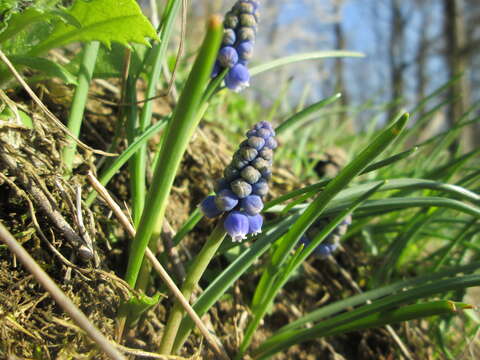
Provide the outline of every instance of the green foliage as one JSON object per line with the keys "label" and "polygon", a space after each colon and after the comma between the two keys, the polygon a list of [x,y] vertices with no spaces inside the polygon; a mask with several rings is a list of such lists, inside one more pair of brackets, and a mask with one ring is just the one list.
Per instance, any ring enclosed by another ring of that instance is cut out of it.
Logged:
{"label": "green foliage", "polygon": [[99,41],[110,48],[112,42],[117,42],[126,46],[131,42],[135,42],[148,45],[146,36],[156,40],[157,36],[155,30],[150,23],[142,13],[137,3],[132,0],[94,0],[87,2],[83,0],[77,0],[67,13],[73,17],[78,21],[80,27],[61,22],[56,25],[51,34],[30,53],[39,54],[50,49],[68,44],[74,42],[78,42]]}
{"label": "green foliage", "polygon": [[[99,41],[110,49],[113,42],[129,47],[131,43],[150,45],[146,38],[158,39],[156,32],[148,20],[142,13],[135,0],[94,0],[90,1],[76,0],[71,8],[66,10],[54,7],[55,2],[41,2],[23,11],[14,11],[14,7],[6,12],[4,26],[0,34],[0,42],[2,49],[11,59],[14,65],[26,66],[53,77],[58,77],[68,83],[76,83],[69,73],[75,68],[75,64],[70,65],[68,70],[60,65],[37,57],[43,55],[51,49],[75,42]],[[118,75],[119,64],[113,59],[123,59],[113,52],[103,53],[101,58],[104,69],[99,68],[98,72],[110,75]],[[8,78],[8,73],[0,73],[0,80]]]}

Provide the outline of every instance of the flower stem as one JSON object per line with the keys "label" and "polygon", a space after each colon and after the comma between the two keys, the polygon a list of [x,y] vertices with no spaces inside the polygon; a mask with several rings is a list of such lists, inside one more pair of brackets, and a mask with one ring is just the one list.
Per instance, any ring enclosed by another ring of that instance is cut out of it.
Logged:
{"label": "flower stem", "polygon": [[[71,110],[67,125],[69,130],[78,138],[82,122],[87,99],[89,86],[94,70],[100,43],[97,41],[92,41],[85,46],[82,61],[78,75],[78,85],[77,85],[71,106]],[[72,139],[69,144],[64,148],[63,155],[63,159],[67,173],[71,172],[73,165],[73,160],[75,155],[77,144]]]}
{"label": "flower stem", "polygon": [[[226,235],[226,233],[223,227],[223,219],[221,219],[198,255],[196,256],[194,261],[190,267],[181,290],[185,298],[189,300],[195,287],[199,281],[205,270],[221,244]],[[168,320],[159,350],[160,354],[170,354],[181,322],[185,312],[180,303],[176,301],[168,319]]]}
{"label": "flower stem", "polygon": [[146,248],[156,227],[161,228],[158,224],[162,223],[166,208],[168,198],[177,171],[189,141],[198,123],[197,113],[199,105],[213,66],[220,43],[223,29],[221,20],[217,17],[212,17],[208,23],[207,34],[181,95],[172,119],[168,123],[162,143],[161,153],[155,168],[151,186],[148,192],[145,205],[135,238],[132,244],[125,279],[131,286],[135,286]]}

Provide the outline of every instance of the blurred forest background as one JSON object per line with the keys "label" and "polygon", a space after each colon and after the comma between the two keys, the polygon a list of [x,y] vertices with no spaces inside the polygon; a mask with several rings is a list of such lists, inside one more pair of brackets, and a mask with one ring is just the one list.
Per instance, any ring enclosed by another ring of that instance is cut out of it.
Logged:
{"label": "blurred forest background", "polygon": [[[261,18],[253,62],[258,63],[296,53],[338,49],[352,50],[364,53],[365,58],[344,58],[305,62],[261,75],[245,94],[268,106],[273,103],[281,91],[288,91],[287,101],[282,104],[286,109],[296,106],[299,101],[314,102],[340,91],[343,95],[341,104],[336,111],[336,116],[352,123],[349,127],[353,130],[365,126],[377,113],[382,113],[380,121],[391,119],[401,110],[409,110],[431,92],[456,75],[464,74],[444,96],[450,103],[444,112],[439,112],[429,124],[420,138],[425,138],[454,124],[468,110],[475,111],[480,95],[477,90],[480,85],[480,52],[476,51],[480,42],[480,1],[476,0],[261,0]],[[234,1],[208,0],[191,1],[187,34],[198,31],[206,15],[214,12],[223,13],[231,7]],[[468,150],[480,144],[480,130],[469,127],[462,136],[463,149]]]}

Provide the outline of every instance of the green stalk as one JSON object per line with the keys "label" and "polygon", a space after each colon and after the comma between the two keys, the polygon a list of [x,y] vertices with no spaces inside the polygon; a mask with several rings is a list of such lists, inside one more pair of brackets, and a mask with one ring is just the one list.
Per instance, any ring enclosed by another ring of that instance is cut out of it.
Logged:
{"label": "green stalk", "polygon": [[[175,18],[180,7],[181,1],[174,0],[165,11],[164,20],[159,36],[160,42],[155,43],[150,50],[146,60],[150,61],[153,65],[151,71],[147,72],[148,80],[148,84],[144,97],[149,99],[155,96],[158,82],[161,74],[162,66],[172,31]],[[135,154],[131,160],[131,175],[130,179],[132,192],[133,208],[133,217],[135,226],[138,226],[144,206],[146,193],[146,177],[147,155],[147,144],[143,144]],[[138,120],[138,127],[135,127],[135,135],[144,133],[151,122],[153,107],[153,100],[148,100],[144,104]],[[136,109],[136,98],[132,95],[128,102],[133,105],[129,106]],[[135,79],[130,86],[135,88],[135,84],[138,74],[136,74]],[[134,139],[129,139],[130,144]]]}
{"label": "green stalk", "polygon": [[180,97],[171,121],[169,121],[165,132],[160,155],[154,173],[151,186],[148,192],[145,205],[136,235],[131,248],[125,279],[131,286],[135,286],[140,268],[143,260],[144,253],[156,226],[163,221],[168,198],[177,170],[190,139],[200,119],[196,116],[205,86],[210,76],[219,47],[223,30],[221,19],[215,16],[209,20],[207,33],[194,65]]}
{"label": "green stalk", "polygon": [[[226,233],[223,227],[223,219],[221,219],[200,252],[195,258],[188,272],[185,280],[181,289],[182,293],[186,299],[188,301],[205,270],[221,244],[226,235]],[[181,322],[185,313],[184,309],[178,301],[176,300],[167,322],[164,332],[159,350],[159,354],[170,354]]]}
{"label": "green stalk", "polygon": [[[134,227],[138,226],[143,209],[145,201],[146,190],[145,179],[146,164],[140,155],[142,149],[146,151],[146,142],[133,155],[129,161],[130,187],[132,207],[133,219]],[[133,143],[140,132],[138,128],[138,115],[136,89],[136,81],[131,73],[126,80],[125,98],[126,102],[131,104],[126,110],[127,137],[129,144]]]}
{"label": "green stalk", "polygon": [[[82,122],[88,95],[89,86],[93,73],[100,44],[98,41],[92,41],[86,45],[84,51],[78,75],[78,84],[75,91],[71,106],[71,110],[69,116],[67,126],[73,135],[78,138]],[[77,145],[74,141],[70,140],[68,145],[63,149],[63,160],[67,173],[71,173]]]}

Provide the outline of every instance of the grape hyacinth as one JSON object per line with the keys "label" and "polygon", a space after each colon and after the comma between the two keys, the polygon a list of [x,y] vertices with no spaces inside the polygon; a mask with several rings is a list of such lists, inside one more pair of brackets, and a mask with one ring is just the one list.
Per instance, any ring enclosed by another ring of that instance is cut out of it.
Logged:
{"label": "grape hyacinth", "polygon": [[273,151],[277,146],[274,130],[269,122],[263,121],[254,125],[253,129],[246,132],[247,139],[243,142],[233,156],[231,163],[224,169],[224,177],[218,181],[215,189],[216,195],[206,197],[202,202],[200,207],[205,216],[209,218],[214,218],[227,211],[224,223],[224,228],[234,241],[239,241],[243,239],[249,234],[257,234],[261,232],[263,219],[260,213],[263,208],[263,199],[268,192],[268,181],[271,176],[271,169],[273,158]]}
{"label": "grape hyacinth", "polygon": [[[313,253],[323,259],[327,258],[328,256],[332,254],[338,249],[341,237],[347,232],[348,228],[352,221],[351,215],[349,215],[336,227],[332,231],[324,241],[316,247]],[[320,219],[311,226],[304,235],[300,238],[300,244],[303,244],[305,247],[309,245],[311,240],[315,238],[316,234],[325,226],[326,226],[331,219]]]}
{"label": "grape hyacinth", "polygon": [[249,86],[250,75],[248,70],[247,65],[253,54],[253,47],[255,40],[259,14],[258,10],[259,4],[257,0],[238,0],[232,9],[225,15],[224,24],[224,35],[221,47],[211,77],[215,77],[227,67],[229,70],[225,78],[226,87],[236,92],[238,92]]}

